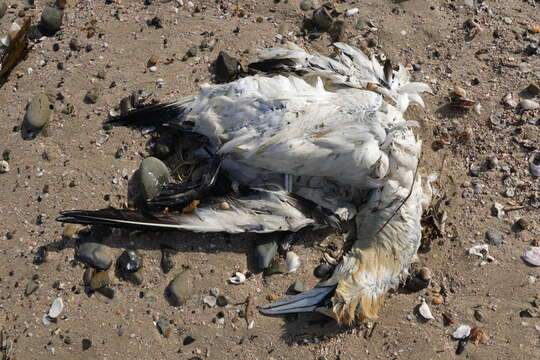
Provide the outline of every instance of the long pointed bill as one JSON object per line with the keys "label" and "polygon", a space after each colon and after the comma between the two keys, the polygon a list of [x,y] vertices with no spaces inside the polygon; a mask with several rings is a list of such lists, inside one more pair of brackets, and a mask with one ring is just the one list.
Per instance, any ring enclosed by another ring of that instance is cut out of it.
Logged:
{"label": "long pointed bill", "polygon": [[261,306],[258,309],[262,314],[271,316],[291,313],[308,312],[325,312],[319,310],[322,308],[327,308],[330,304],[330,299],[336,288],[335,284],[331,286],[316,287],[308,291],[279,300],[273,303]]}

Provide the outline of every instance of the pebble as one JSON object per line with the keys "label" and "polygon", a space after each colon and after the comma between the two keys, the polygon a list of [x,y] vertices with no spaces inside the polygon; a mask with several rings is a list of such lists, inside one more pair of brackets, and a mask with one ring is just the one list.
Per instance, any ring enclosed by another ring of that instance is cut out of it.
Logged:
{"label": "pebble", "polygon": [[301,293],[306,291],[307,289],[306,285],[302,282],[301,281],[297,281],[292,285],[291,290],[297,293]]}
{"label": "pebble", "polygon": [[26,296],[28,296],[35,292],[39,287],[39,285],[36,281],[32,280],[27,283],[24,294]]}
{"label": "pebble", "polygon": [[80,51],[82,47],[82,46],[80,42],[77,38],[72,38],[69,43],[69,46],[72,51]]}
{"label": "pebble", "polygon": [[4,16],[6,12],[8,7],[6,3],[4,1],[0,1],[0,19]]}
{"label": "pebble", "polygon": [[167,274],[168,273],[173,269],[175,265],[174,261],[172,257],[175,251],[174,250],[169,248],[163,247],[161,250],[161,258],[160,265],[163,272],[163,273]]}
{"label": "pebble", "polygon": [[158,63],[159,59],[156,55],[152,55],[149,59],[148,61],[148,65],[149,67],[152,66],[156,65]]}
{"label": "pebble", "polygon": [[495,230],[490,230],[485,233],[485,234],[488,244],[496,246],[502,244],[503,240],[503,234]]}
{"label": "pebble", "polygon": [[32,98],[29,103],[26,112],[25,121],[33,131],[35,129],[40,129],[44,127],[49,121],[52,113],[52,105],[47,95],[43,93],[39,93]]}
{"label": "pebble", "polygon": [[92,345],[92,341],[90,339],[84,338],[86,339],[82,339],[82,350],[85,351],[89,349]]}
{"label": "pebble", "polygon": [[146,199],[151,199],[158,195],[164,185],[170,182],[169,168],[160,160],[154,157],[146,157],[141,163],[139,171],[143,194]]}
{"label": "pebble", "polygon": [[474,316],[477,321],[481,322],[485,320],[485,315],[479,310],[475,310],[474,312]]}
{"label": "pebble", "polygon": [[111,284],[112,280],[109,271],[94,271],[92,277],[91,277],[89,286],[90,290],[95,291],[99,289],[103,288]]}
{"label": "pebble", "polygon": [[141,254],[134,250],[125,250],[120,256],[117,261],[118,269],[122,272],[136,272],[142,267],[143,259]]}
{"label": "pebble", "polygon": [[312,0],[303,0],[300,4],[300,9],[303,11],[308,11],[312,9],[313,8],[313,4]]}
{"label": "pebble", "polygon": [[10,167],[8,162],[4,160],[1,160],[0,163],[0,174],[6,173],[10,171]]}
{"label": "pebble", "polygon": [[277,253],[278,248],[278,244],[276,240],[272,238],[266,238],[257,241],[257,244],[255,250],[255,258],[257,265],[260,269],[265,269],[269,267],[272,260]]}
{"label": "pebble", "polygon": [[101,70],[97,72],[96,76],[97,78],[102,80],[106,79],[106,72],[103,70]]}
{"label": "pebble", "polygon": [[329,12],[325,7],[321,7],[314,11],[312,19],[313,24],[320,30],[323,31],[327,31],[331,26],[333,22],[333,19]]}
{"label": "pebble", "polygon": [[239,73],[240,64],[235,58],[230,56],[227,52],[221,51],[218,56],[215,63],[215,70],[216,80],[219,82],[227,82],[235,79]]}
{"label": "pebble", "polygon": [[98,289],[97,288],[97,292],[106,297],[110,299],[113,299],[115,295],[115,290],[107,286],[106,286]]}
{"label": "pebble", "polygon": [[173,305],[177,306],[185,304],[188,299],[193,295],[193,288],[191,276],[191,272],[189,270],[185,270],[181,272],[172,280],[167,289],[171,299]]}
{"label": "pebble", "polygon": [[198,48],[195,46],[190,47],[187,51],[187,53],[186,53],[188,57],[194,57],[196,56],[198,52]]}
{"label": "pebble", "polygon": [[77,259],[89,266],[101,270],[107,270],[111,265],[113,260],[108,247],[102,244],[96,242],[88,241],[79,245],[77,253]]}
{"label": "pebble", "polygon": [[172,327],[168,321],[158,321],[156,325],[161,335],[162,335],[166,338],[169,338],[172,332]]}
{"label": "pebble", "polygon": [[224,307],[228,305],[228,298],[223,295],[219,295],[216,300],[216,304],[221,307]]}
{"label": "pebble", "polygon": [[34,255],[33,262],[33,264],[38,265],[40,265],[46,262],[47,260],[47,249],[45,246],[41,246],[39,247],[38,247]]}
{"label": "pebble", "polygon": [[497,168],[499,164],[499,161],[497,157],[496,156],[492,156],[488,158],[486,162],[486,165],[488,169],[493,170]]}
{"label": "pebble", "polygon": [[521,231],[527,230],[529,226],[529,224],[528,220],[524,218],[521,218],[517,220],[516,223],[515,222],[517,228]]}
{"label": "pebble", "polygon": [[525,90],[529,93],[534,96],[536,96],[540,95],[540,86],[534,83],[531,83]]}
{"label": "pebble", "polygon": [[328,264],[324,263],[319,265],[314,269],[314,274],[316,278],[323,279],[329,277],[332,267]]}
{"label": "pebble", "polygon": [[288,267],[286,263],[281,259],[273,259],[270,264],[268,268],[266,268],[264,274],[267,276],[276,274],[287,273],[288,271]]}
{"label": "pebble", "polygon": [[63,12],[61,9],[50,7],[44,7],[41,17],[41,26],[44,31],[49,34],[54,34],[59,30],[62,25],[63,16]]}
{"label": "pebble", "polygon": [[215,307],[216,305],[217,300],[215,296],[209,295],[210,296],[205,296],[203,299],[203,303],[207,305],[211,308]]}
{"label": "pebble", "polygon": [[191,344],[195,342],[197,340],[191,336],[190,337],[189,335],[185,337],[183,341],[183,345],[186,346]]}
{"label": "pebble", "polygon": [[94,87],[87,92],[84,99],[86,103],[90,104],[94,104],[96,103],[100,93],[99,88],[95,87]]}

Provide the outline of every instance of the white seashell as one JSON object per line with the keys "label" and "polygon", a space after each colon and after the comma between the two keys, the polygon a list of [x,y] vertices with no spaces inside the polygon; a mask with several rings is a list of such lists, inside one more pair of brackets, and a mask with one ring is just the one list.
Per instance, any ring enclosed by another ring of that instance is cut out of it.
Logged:
{"label": "white seashell", "polygon": [[248,325],[248,329],[252,329],[254,326],[254,320],[251,320]]}
{"label": "white seashell", "polygon": [[42,321],[43,325],[47,326],[51,324],[52,322],[50,317],[46,314],[44,314],[42,318]]}
{"label": "white seashell", "polygon": [[531,174],[535,177],[540,177],[540,153],[536,153],[532,154],[529,160],[529,167]]}
{"label": "white seashell", "polygon": [[470,255],[474,255],[478,256],[482,258],[483,258],[485,254],[487,256],[489,253],[489,245],[485,244],[481,245],[476,245],[472,247],[468,250],[468,252]]}
{"label": "white seashell", "polygon": [[286,260],[288,268],[288,272],[290,273],[296,271],[301,264],[301,263],[300,259],[298,255],[292,251],[288,251],[286,255]]}
{"label": "white seashell", "polygon": [[521,99],[520,105],[523,109],[527,110],[531,110],[538,109],[540,106],[540,105],[538,102],[528,99],[523,99],[522,101]]}
{"label": "white seashell", "polygon": [[50,318],[54,319],[58,317],[63,310],[64,306],[62,298],[59,297],[54,300],[49,310],[48,315]]}
{"label": "white seashell", "polygon": [[470,335],[471,327],[468,325],[461,325],[453,332],[452,337],[457,340],[466,338]]}
{"label": "white seashell", "polygon": [[245,282],[246,278],[244,274],[236,271],[235,276],[229,278],[229,282],[233,284],[240,284],[244,282]]}
{"label": "white seashell", "polygon": [[422,303],[419,308],[419,311],[422,317],[427,320],[431,320],[435,319],[431,312],[431,311],[425,300],[422,300]]}
{"label": "white seashell", "polygon": [[207,305],[212,308],[216,306],[216,302],[217,300],[215,296],[211,296],[211,295],[203,298],[203,303]]}
{"label": "white seashell", "polygon": [[522,257],[523,260],[527,263],[533,266],[540,266],[540,247],[532,247],[531,250],[527,251]]}
{"label": "white seashell", "polygon": [[359,11],[359,9],[357,8],[354,8],[346,10],[344,14],[346,17],[350,17],[358,13]]}
{"label": "white seashell", "polygon": [[477,115],[481,115],[482,109],[482,105],[479,103],[478,103],[473,106],[473,110]]}

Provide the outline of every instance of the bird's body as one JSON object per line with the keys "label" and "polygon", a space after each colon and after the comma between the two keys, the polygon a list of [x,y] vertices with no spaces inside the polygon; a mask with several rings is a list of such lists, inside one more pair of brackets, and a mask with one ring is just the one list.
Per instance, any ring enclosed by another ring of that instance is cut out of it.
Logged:
{"label": "bird's body", "polygon": [[[111,122],[122,125],[164,125],[168,131],[187,130],[202,135],[208,140],[207,151],[212,156],[221,158],[221,169],[229,179],[250,190],[212,199],[189,214],[157,214],[150,218],[145,214],[113,210],[83,211],[67,211],[60,217],[60,221],[140,227],[147,229],[174,228],[195,231],[257,232],[294,231],[309,225],[335,225],[339,220],[348,220],[356,216],[357,239],[350,252],[342,261],[331,278],[313,290],[316,296],[308,301],[310,295],[303,295],[273,304],[261,311],[272,314],[319,309],[318,303],[332,295],[332,312],[340,322],[350,323],[357,317],[374,319],[384,294],[391,288],[396,287],[406,274],[420,244],[422,208],[430,196],[417,171],[421,146],[411,128],[415,123],[404,120],[403,114],[411,100],[423,104],[417,93],[428,90],[424,84],[409,83],[405,69],[395,71],[368,58],[356,49],[343,44],[337,44],[341,52],[336,61],[296,49],[266,50],[262,59],[255,67],[294,71],[304,77],[253,75],[228,84],[207,86],[198,94],[176,102],[134,111]],[[169,196],[157,197],[156,204],[165,204],[178,198]],[[226,208],[218,207],[224,200],[229,204]]]}

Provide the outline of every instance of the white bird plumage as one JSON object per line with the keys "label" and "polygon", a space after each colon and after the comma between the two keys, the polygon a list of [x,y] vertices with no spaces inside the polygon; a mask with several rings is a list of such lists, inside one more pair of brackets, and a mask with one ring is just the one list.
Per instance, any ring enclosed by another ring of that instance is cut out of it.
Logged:
{"label": "white bird plumage", "polygon": [[[336,43],[337,55],[334,59],[307,52],[293,45],[286,49],[266,49],[259,52],[260,59],[252,68],[274,72],[293,72],[297,75],[281,76],[254,75],[226,84],[204,86],[199,94],[175,102],[136,111],[111,122],[121,125],[143,125],[150,116],[160,116],[169,127],[188,129],[207,138],[214,154],[223,157],[222,168],[231,179],[254,190],[248,197],[229,199],[231,207],[224,211],[212,205],[199,207],[189,214],[158,215],[150,220],[131,213],[109,210],[64,212],[58,220],[67,222],[100,223],[114,226],[139,225],[145,228],[175,228],[196,231],[256,232],[295,231],[309,225],[327,225],[332,222],[323,213],[330,210],[336,218],[347,220],[356,215],[356,240],[351,250],[338,265],[333,276],[310,292],[276,302],[260,309],[266,314],[275,314],[300,311],[321,311],[331,315],[341,322],[350,323],[357,319],[375,319],[385,293],[404,279],[420,245],[422,209],[431,197],[430,180],[423,182],[417,170],[422,145],[411,129],[418,123],[405,120],[403,115],[410,103],[424,104],[419,93],[431,90],[426,84],[410,82],[408,71],[401,66],[396,72],[388,63],[383,66],[354,47],[341,43]],[[330,307],[320,305],[331,298]]]}

